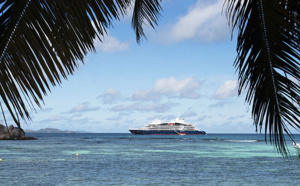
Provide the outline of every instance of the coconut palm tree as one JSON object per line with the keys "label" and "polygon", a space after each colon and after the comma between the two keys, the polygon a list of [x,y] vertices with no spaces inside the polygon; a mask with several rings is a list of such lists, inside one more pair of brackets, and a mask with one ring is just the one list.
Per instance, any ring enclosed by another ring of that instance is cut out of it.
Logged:
{"label": "coconut palm tree", "polygon": [[[71,1],[65,0],[0,0],[0,90],[1,100],[20,128],[19,116],[24,119],[30,119],[28,108],[40,107],[44,97],[51,87],[61,83],[61,77],[65,78],[75,70],[78,64],[89,51],[94,51],[93,40],[98,37],[101,41],[108,28],[112,26],[112,21],[123,16],[129,7],[133,7],[132,27],[135,32],[138,44],[145,37],[143,27],[146,22],[154,28],[157,24],[160,17],[161,7],[161,0],[75,0]],[[261,131],[264,127],[266,137],[277,149],[281,153],[286,156],[288,152],[286,146],[284,134],[288,134],[293,139],[288,126],[300,130],[299,122],[300,114],[299,110],[300,90],[299,83],[300,79],[299,70],[299,24],[300,17],[299,12],[299,2],[291,0],[225,0],[223,10],[226,14],[232,31],[238,30],[237,45],[237,57],[234,63],[239,76],[239,95],[243,89],[247,91],[246,101],[252,106],[252,114],[254,123]],[[3,117],[5,115],[2,108]]]}

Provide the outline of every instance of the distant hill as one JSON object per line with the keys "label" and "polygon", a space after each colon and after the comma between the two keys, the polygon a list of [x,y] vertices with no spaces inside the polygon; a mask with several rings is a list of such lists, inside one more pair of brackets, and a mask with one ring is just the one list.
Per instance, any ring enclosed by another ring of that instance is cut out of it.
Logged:
{"label": "distant hill", "polygon": [[25,130],[26,133],[88,133],[84,131],[77,131],[61,130],[53,128],[43,128],[45,129],[33,130]]}

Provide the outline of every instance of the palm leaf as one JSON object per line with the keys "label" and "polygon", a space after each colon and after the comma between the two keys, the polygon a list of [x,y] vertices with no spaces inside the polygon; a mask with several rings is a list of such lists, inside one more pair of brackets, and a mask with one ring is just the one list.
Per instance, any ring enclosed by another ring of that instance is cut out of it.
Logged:
{"label": "palm leaf", "polygon": [[292,137],[288,126],[298,130],[300,129],[299,120],[300,116],[299,107],[299,101],[300,89],[299,85],[300,77],[299,58],[300,60],[299,45],[299,2],[293,1],[267,0],[269,1],[257,0],[251,0],[247,1],[237,0],[226,0],[226,12],[230,22],[232,29],[237,28],[239,32],[238,35],[237,52],[238,54],[235,62],[239,75],[239,95],[243,89],[248,88],[246,97],[246,101],[250,104],[252,103],[252,115],[254,120],[254,124],[262,130],[264,124],[266,141],[269,136],[269,141],[274,144],[279,152],[286,156],[288,152],[285,141],[284,135],[285,133]]}
{"label": "palm leaf", "polygon": [[114,19],[117,19],[124,14],[126,9],[130,4],[130,0],[87,0],[83,1],[79,0],[70,1],[52,0],[0,0],[0,93],[2,100],[16,123],[20,127],[18,119],[18,114],[24,119],[30,119],[28,110],[28,106],[32,108],[36,105],[40,107],[44,97],[50,89],[50,85],[54,86],[61,83],[61,77],[67,78],[67,75],[72,74],[80,61],[82,62],[85,55],[90,51],[94,51],[94,39],[104,35]]}
{"label": "palm leaf", "polygon": [[146,26],[145,19],[149,25],[154,29],[156,24],[157,25],[160,14],[160,11],[162,11],[159,0],[135,0],[132,21],[132,26],[136,34],[136,39],[138,43],[139,43],[142,38],[146,38],[143,27],[145,24]]}

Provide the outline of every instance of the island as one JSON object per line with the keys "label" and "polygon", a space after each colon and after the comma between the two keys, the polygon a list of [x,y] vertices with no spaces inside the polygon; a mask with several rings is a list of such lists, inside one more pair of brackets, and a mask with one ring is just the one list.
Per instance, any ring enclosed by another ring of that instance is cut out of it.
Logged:
{"label": "island", "polygon": [[77,131],[65,130],[61,130],[54,128],[43,128],[45,129],[33,130],[25,130],[26,133],[89,133],[85,131]]}
{"label": "island", "polygon": [[25,130],[26,133],[89,133],[85,131],[78,131],[62,130],[54,128],[43,128],[45,129],[33,130]]}

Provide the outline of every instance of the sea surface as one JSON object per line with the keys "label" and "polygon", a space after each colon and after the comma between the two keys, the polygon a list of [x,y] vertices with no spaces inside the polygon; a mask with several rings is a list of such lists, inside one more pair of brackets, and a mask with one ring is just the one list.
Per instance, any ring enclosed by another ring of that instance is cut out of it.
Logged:
{"label": "sea surface", "polygon": [[[26,135],[38,138],[37,140],[23,141],[0,141],[0,175],[1,185],[119,185],[247,185],[300,185],[300,159],[292,145],[292,141],[286,136],[289,153],[289,158],[283,158],[270,143],[265,143],[263,134],[209,134],[205,136],[140,136],[127,133],[117,134],[76,133],[70,134],[32,134]],[[300,134],[295,135],[296,141],[300,142]]]}

